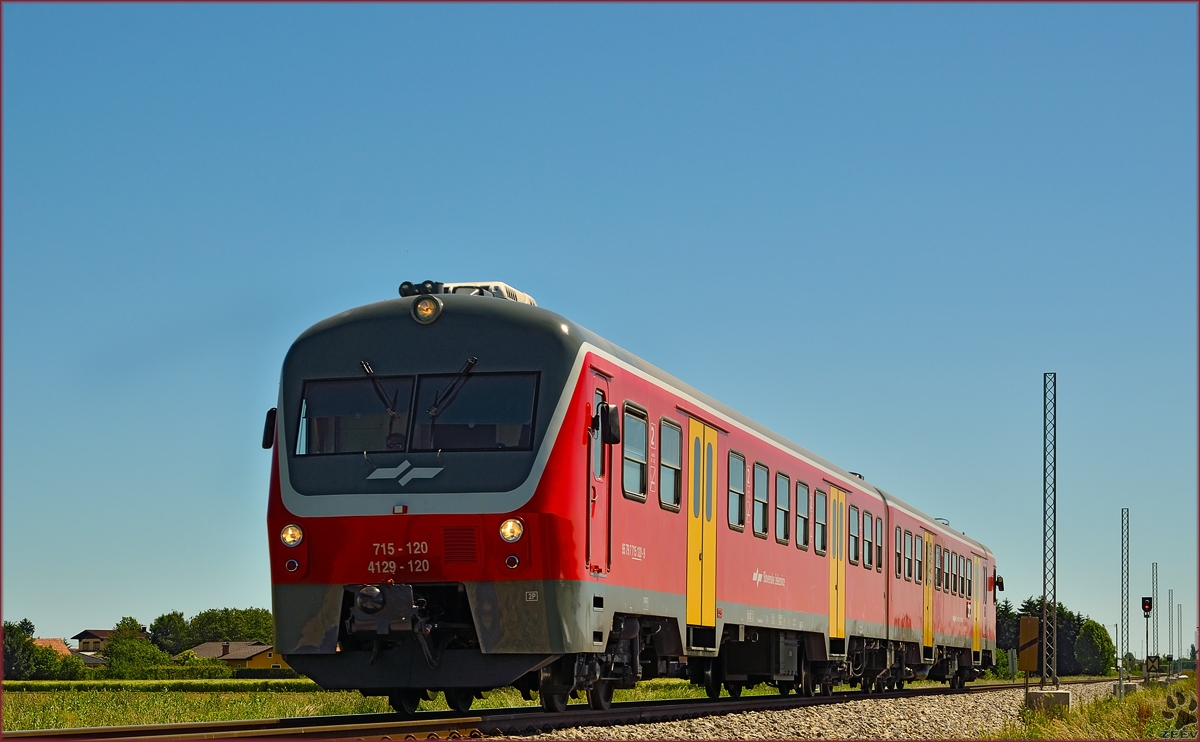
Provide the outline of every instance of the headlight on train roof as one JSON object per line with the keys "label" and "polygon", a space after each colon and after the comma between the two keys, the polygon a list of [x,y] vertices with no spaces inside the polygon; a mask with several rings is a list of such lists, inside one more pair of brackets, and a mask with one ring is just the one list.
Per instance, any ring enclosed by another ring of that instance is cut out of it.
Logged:
{"label": "headlight on train roof", "polygon": [[293,524],[289,524],[282,529],[280,535],[281,540],[285,546],[292,547],[298,546],[303,539],[303,530],[297,525]]}
{"label": "headlight on train roof", "polygon": [[431,295],[426,295],[418,298],[412,305],[411,312],[412,316],[418,323],[425,324],[431,323],[439,317],[442,307],[442,303],[438,297]]}
{"label": "headlight on train roof", "polygon": [[506,542],[513,543],[519,540],[523,534],[523,523],[517,519],[508,519],[502,523],[499,530],[501,538]]}

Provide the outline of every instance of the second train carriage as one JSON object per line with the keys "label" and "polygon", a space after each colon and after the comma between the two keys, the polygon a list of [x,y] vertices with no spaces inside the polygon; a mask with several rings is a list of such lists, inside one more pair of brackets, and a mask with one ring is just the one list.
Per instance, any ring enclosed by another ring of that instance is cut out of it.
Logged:
{"label": "second train carriage", "polygon": [[613,691],[648,677],[688,676],[714,696],[766,681],[786,692],[830,692],[836,682],[882,691],[914,678],[942,679],[958,687],[991,665],[995,649],[995,560],[988,548],[753,422],[502,284],[426,285],[402,285],[403,297],[354,309],[315,325],[297,339],[284,362],[277,413],[269,414],[263,445],[274,449],[268,516],[277,646],[291,665],[324,686],[388,695],[396,709],[412,712],[429,691],[443,690],[452,706],[465,710],[481,690],[508,685],[539,694],[546,710],[562,709],[570,693],[584,692],[595,707],[607,707]]}

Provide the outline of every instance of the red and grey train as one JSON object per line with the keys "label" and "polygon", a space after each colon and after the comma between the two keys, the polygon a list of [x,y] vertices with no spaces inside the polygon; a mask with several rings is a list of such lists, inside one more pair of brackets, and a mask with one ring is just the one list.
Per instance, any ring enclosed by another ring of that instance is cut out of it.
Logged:
{"label": "red and grey train", "polygon": [[1002,587],[990,549],[830,462],[786,440],[502,283],[446,284],[401,284],[401,297],[353,309],[315,324],[295,341],[284,360],[277,408],[269,411],[263,445],[273,449],[268,514],[276,646],[292,666],[324,687],[388,696],[395,710],[410,713],[432,692],[444,691],[449,705],[463,711],[484,690],[512,685],[553,712],[581,692],[596,709],[608,707],[613,691],[656,676],[688,677],[714,697],[765,682],[785,693],[827,693],[840,682],[878,693],[924,677],[960,687],[992,665],[995,654],[995,590]]}

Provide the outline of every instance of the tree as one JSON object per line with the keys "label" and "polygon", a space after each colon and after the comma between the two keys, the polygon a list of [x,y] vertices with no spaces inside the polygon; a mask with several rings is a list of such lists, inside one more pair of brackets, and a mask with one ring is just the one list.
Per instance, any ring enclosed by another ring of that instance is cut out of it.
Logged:
{"label": "tree", "polygon": [[73,655],[63,656],[60,661],[57,678],[63,680],[74,680],[83,679],[88,671],[84,663],[79,657]]}
{"label": "tree", "polygon": [[4,678],[15,680],[24,679],[30,671],[35,647],[31,638],[34,631],[34,625],[27,619],[23,619],[18,623],[3,621],[3,666]]}
{"label": "tree", "polygon": [[170,656],[157,647],[142,635],[143,629],[140,623],[133,617],[123,617],[116,625],[107,640],[101,654],[108,659],[107,674],[111,678],[132,679],[141,677],[146,669],[155,666],[170,665],[172,661]]}
{"label": "tree", "polygon": [[1115,665],[1115,647],[1105,627],[1094,621],[1088,619],[1083,624],[1075,644],[1075,656],[1083,671],[1092,675],[1108,675]]}
{"label": "tree", "polygon": [[[1057,633],[1056,631],[1057,667],[1059,676],[1078,674],[1082,668],[1075,656],[1075,644],[1080,630],[1086,618],[1080,614],[1071,612],[1060,602],[1056,607]],[[1040,618],[1042,611],[1042,600],[1040,596],[1028,598],[1022,602],[1019,612],[1019,616],[1032,616]],[[1041,673],[1041,654],[1039,653],[1037,673]]]}
{"label": "tree", "polygon": [[1197,649],[1195,644],[1192,644],[1190,648],[1190,654],[1189,659],[1193,660],[1197,660]]}
{"label": "tree", "polygon": [[[34,625],[27,618],[16,623],[4,622],[4,678],[12,680],[34,680],[57,679],[64,677],[63,672],[71,673],[82,669],[82,661],[72,656],[63,659],[54,649],[35,645],[33,641]],[[79,665],[78,669],[69,660],[73,660]]]}
{"label": "tree", "polygon": [[1019,617],[1014,610],[1010,600],[1005,599],[996,605],[997,635],[997,649],[1014,649],[1018,647],[1019,631]]}
{"label": "tree", "polygon": [[205,642],[220,641],[259,641],[269,644],[273,643],[273,623],[270,610],[259,608],[237,609],[223,608],[203,611],[192,618],[188,623],[188,637],[189,647],[193,647]]}
{"label": "tree", "polygon": [[149,626],[150,640],[156,646],[169,654],[174,655],[178,654],[189,647],[188,640],[188,623],[181,611],[174,611],[160,616]]}

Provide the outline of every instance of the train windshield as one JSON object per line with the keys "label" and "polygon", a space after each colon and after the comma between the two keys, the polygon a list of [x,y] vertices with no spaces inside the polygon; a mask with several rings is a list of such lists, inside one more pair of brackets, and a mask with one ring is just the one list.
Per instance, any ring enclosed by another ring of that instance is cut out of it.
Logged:
{"label": "train windshield", "polygon": [[321,381],[309,381],[305,385],[296,455],[366,452],[402,451],[406,449],[412,391],[414,383],[413,377],[372,377],[367,378]]}
{"label": "train windshield", "polygon": [[538,373],[470,373],[445,375],[423,375],[418,379],[411,451],[450,451],[527,450],[531,449],[538,379]]}

